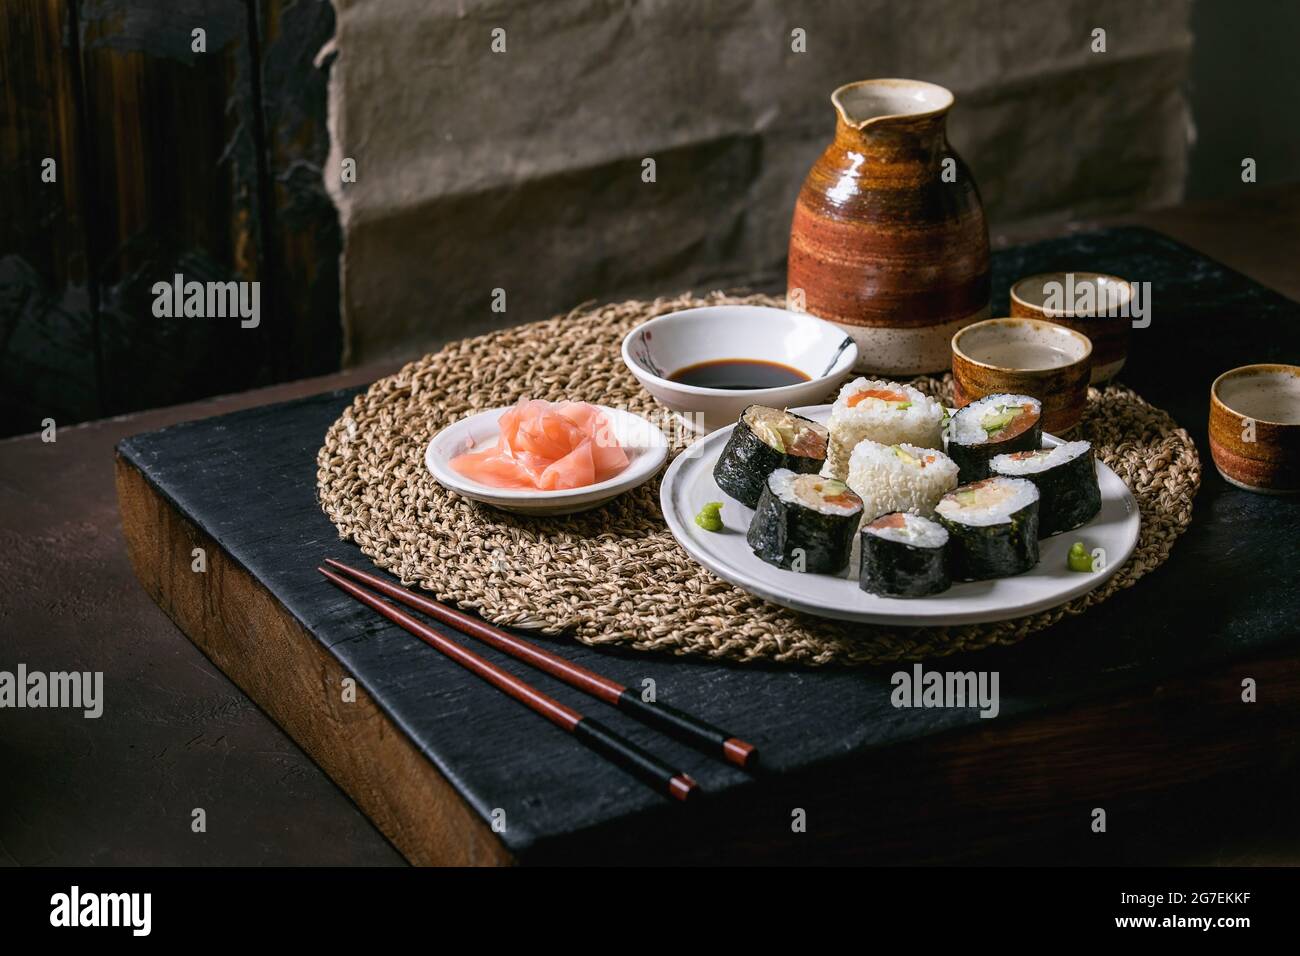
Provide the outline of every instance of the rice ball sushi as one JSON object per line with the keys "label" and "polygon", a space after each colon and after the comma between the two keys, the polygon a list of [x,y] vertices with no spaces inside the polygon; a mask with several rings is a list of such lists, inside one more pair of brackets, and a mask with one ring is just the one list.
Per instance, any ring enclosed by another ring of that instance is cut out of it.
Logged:
{"label": "rice ball sushi", "polygon": [[962,486],[944,496],[936,508],[937,519],[950,534],[949,551],[953,578],[965,580],[981,580],[1015,575],[1033,568],[1039,560],[1038,533],[1039,490],[1027,479],[996,476]]}
{"label": "rice ball sushi", "polygon": [[1092,444],[1086,441],[1071,441],[1053,447],[998,455],[989,462],[993,475],[1023,478],[1032,482],[1040,492],[1039,519],[1039,537],[1043,538],[1081,526],[1097,515],[1101,507],[1101,498]]}
{"label": "rice ball sushi", "polygon": [[941,449],[945,408],[940,402],[925,395],[914,387],[890,381],[858,378],[842,387],[829,417],[830,445],[825,473],[842,480],[847,477],[851,453],[861,441],[868,439],[884,445],[909,444],[923,448]]}
{"label": "rice ball sushi", "polygon": [[824,426],[791,412],[759,405],[750,405],[740,416],[714,469],[714,479],[721,490],[750,508],[756,507],[769,475],[778,468],[801,474],[816,474],[824,467],[829,434]]}
{"label": "rice ball sushi", "polygon": [[957,486],[959,469],[953,461],[941,451],[908,443],[886,445],[868,439],[860,442],[850,456],[847,484],[863,501],[863,519],[868,521],[882,514],[898,511],[911,511],[929,517],[944,494]]}
{"label": "rice ball sushi", "polygon": [[959,465],[961,483],[968,483],[989,477],[989,461],[996,455],[1020,451],[1036,450],[1042,446],[1041,403],[1030,395],[996,394],[972,402],[956,412],[950,421],[947,450],[949,456]]}
{"label": "rice ball sushi", "polygon": [[848,565],[854,536],[862,511],[862,503],[858,496],[841,481],[816,475],[802,475],[782,468],[774,470],[767,479],[747,534],[747,542],[757,557],[770,564],[790,570],[832,574],[840,572]]}
{"label": "rice ball sushi", "polygon": [[894,512],[879,517],[865,524],[860,531],[859,587],[866,592],[893,597],[920,597],[942,592],[951,587],[947,551],[949,533],[942,525],[931,519],[904,512]]}

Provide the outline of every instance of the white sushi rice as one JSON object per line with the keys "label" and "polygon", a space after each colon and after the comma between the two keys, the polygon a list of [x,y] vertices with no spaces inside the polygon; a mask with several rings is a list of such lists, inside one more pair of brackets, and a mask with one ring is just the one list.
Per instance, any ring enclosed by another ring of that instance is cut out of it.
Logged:
{"label": "white sushi rice", "polygon": [[[858,443],[850,456],[847,485],[863,499],[863,519],[868,522],[883,514],[896,511],[912,512],[930,517],[941,497],[958,484],[958,466],[943,452],[909,443],[887,445],[867,439]],[[895,448],[901,449],[906,455],[899,455]]]}
{"label": "white sushi rice", "polygon": [[[885,380],[873,380],[861,377],[843,386],[832,408],[828,425],[831,439],[824,473],[843,479],[848,473],[850,455],[860,442],[867,439],[886,445],[907,443],[924,448],[942,449],[944,405],[911,386]],[[875,398],[865,398],[853,407],[848,404],[853,397],[866,390],[882,390],[896,392],[906,397],[906,402],[896,402]]]}
{"label": "white sushi rice", "polygon": [[1048,471],[1088,453],[1091,446],[1088,441],[1072,441],[1047,449],[1043,453],[1021,458],[1013,454],[1003,454],[995,456],[991,461],[991,469],[998,474],[1013,476],[1035,474]]}
{"label": "white sushi rice", "polygon": [[982,420],[987,413],[995,411],[1000,407],[1030,405],[1041,417],[1041,403],[1031,396],[998,394],[974,401],[958,411],[954,416],[950,424],[951,439],[962,445],[978,445],[986,443],[990,437],[982,425]]}
{"label": "white sushi rice", "polygon": [[[1027,479],[997,476],[959,488],[942,498],[935,509],[936,513],[949,520],[971,526],[983,527],[1007,523],[1012,515],[1039,499],[1039,492],[1036,486]],[[970,502],[962,500],[969,492],[974,500]]]}
{"label": "white sushi rice", "polygon": [[924,548],[941,548],[947,543],[949,535],[947,530],[934,520],[911,513],[903,513],[904,527],[888,527],[878,528],[866,525],[863,530],[877,537],[891,541]]}
{"label": "white sushi rice", "polygon": [[860,510],[857,504],[842,505],[824,500],[824,494],[828,492],[833,495],[844,488],[825,487],[832,482],[841,485],[836,480],[816,475],[798,474],[786,469],[778,468],[773,471],[768,479],[769,488],[779,499],[788,503],[796,503],[824,514],[845,515],[854,515]]}

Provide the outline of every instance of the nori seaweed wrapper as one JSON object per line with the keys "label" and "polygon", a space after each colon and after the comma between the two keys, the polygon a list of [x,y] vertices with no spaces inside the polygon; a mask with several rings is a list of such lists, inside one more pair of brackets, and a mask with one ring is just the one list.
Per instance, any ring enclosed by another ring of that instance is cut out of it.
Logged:
{"label": "nori seaweed wrapper", "polygon": [[747,536],[747,542],[757,557],[770,564],[787,569],[794,569],[797,549],[802,549],[803,560],[799,569],[804,572],[833,574],[842,571],[849,563],[854,533],[862,516],[861,509],[851,514],[824,514],[797,501],[785,501],[772,492],[765,480]]}
{"label": "nori seaweed wrapper", "polygon": [[1027,472],[1004,476],[1023,478],[1033,483],[1040,491],[1038,535],[1040,539],[1085,525],[1100,512],[1101,498],[1096,472],[1094,451],[1090,443],[1087,452],[1050,469],[1034,473]]}
{"label": "nori seaweed wrapper", "polygon": [[1001,441],[992,440],[979,444],[962,444],[952,437],[954,431],[950,428],[947,454],[959,467],[959,484],[967,484],[990,477],[990,460],[997,455],[1023,451],[1038,450],[1042,445],[1042,414],[1030,428],[1015,437]]}
{"label": "nori seaweed wrapper", "polygon": [[881,537],[863,530],[859,533],[860,543],[859,585],[865,592],[892,597],[921,597],[946,591],[951,584],[946,545],[935,548],[921,547]]}
{"label": "nori seaweed wrapper", "polygon": [[[745,415],[753,406],[749,406],[740,417],[715,465],[713,475],[719,488],[733,498],[751,508],[755,508],[766,485],[768,476],[777,468],[785,468],[797,474],[815,474],[821,470],[825,459],[779,452],[758,437],[745,420]],[[817,424],[801,416],[788,413],[790,417],[820,428]]]}
{"label": "nori seaweed wrapper", "polygon": [[959,580],[981,580],[1012,576],[1034,568],[1039,559],[1038,534],[1038,500],[1010,514],[1008,522],[991,525],[970,525],[955,521],[942,514],[936,514],[936,518],[949,532],[949,555],[952,576]]}

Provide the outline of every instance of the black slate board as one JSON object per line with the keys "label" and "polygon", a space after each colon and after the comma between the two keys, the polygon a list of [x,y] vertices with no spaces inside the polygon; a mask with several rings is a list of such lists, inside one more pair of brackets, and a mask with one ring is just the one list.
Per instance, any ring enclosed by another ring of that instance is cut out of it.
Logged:
{"label": "black slate board", "polygon": [[[1203,457],[1204,478],[1191,527],[1162,568],[1097,608],[1009,648],[944,659],[935,669],[999,671],[1002,715],[983,722],[974,710],[901,710],[890,705],[892,669],[817,670],[725,665],[659,656],[603,651],[558,641],[562,653],[634,687],[652,677],[661,698],[703,716],[757,744],[767,770],[788,780],[869,750],[978,724],[983,731],[999,723],[1271,651],[1300,639],[1300,500],[1247,494],[1224,483],[1212,466],[1205,437],[1209,384],[1218,373],[1241,363],[1300,360],[1300,306],[1164,237],[1142,229],[1076,235],[994,254],[994,314],[1005,314],[1008,285],[1022,274],[1070,268],[1112,272],[1153,286],[1153,323],[1133,335],[1130,360],[1120,378],[1189,428]],[[191,423],[127,439],[118,451],[258,579],[348,668],[482,815],[506,810],[505,844],[519,857],[580,832],[639,815],[652,832],[680,811],[533,714],[321,582],[313,567],[326,556],[369,565],[355,547],[341,542],[315,501],[315,455],[325,431],[353,396],[349,390]],[[561,700],[593,714],[688,771],[710,792],[755,786],[756,780],[647,731],[621,715],[488,649],[475,648]]]}

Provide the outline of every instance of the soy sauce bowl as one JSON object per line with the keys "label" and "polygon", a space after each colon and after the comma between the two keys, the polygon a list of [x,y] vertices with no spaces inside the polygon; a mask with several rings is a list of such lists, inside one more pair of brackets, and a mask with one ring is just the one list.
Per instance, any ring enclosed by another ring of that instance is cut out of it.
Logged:
{"label": "soy sauce bowl", "polygon": [[[814,405],[829,401],[852,370],[859,354],[856,344],[837,326],[805,313],[760,306],[726,305],[687,309],[651,319],[633,329],[622,342],[622,357],[629,370],[660,404],[675,412],[690,430],[705,434],[735,422],[747,405],[760,404],[780,408]],[[779,387],[739,388],[713,388],[674,381],[672,377],[681,370],[704,363],[729,361],[772,363],[794,369],[807,379]]]}

